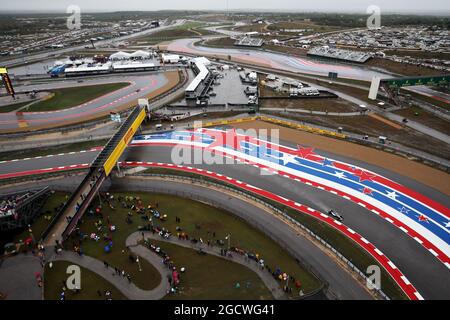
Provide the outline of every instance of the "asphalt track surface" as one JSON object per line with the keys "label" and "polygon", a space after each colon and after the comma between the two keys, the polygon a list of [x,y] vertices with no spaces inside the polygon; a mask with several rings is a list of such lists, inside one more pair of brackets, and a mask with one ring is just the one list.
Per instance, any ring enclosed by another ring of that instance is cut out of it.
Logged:
{"label": "asphalt track surface", "polygon": [[[130,82],[128,86],[107,94],[75,107],[52,111],[42,112],[0,113],[0,130],[7,130],[20,128],[18,127],[31,129],[35,127],[63,125],[66,122],[74,121],[75,119],[92,117],[99,113],[103,114],[115,110],[120,106],[131,102],[135,102],[140,98],[145,96],[162,87],[168,83],[168,79],[163,72],[158,74],[117,77],[106,79],[99,78],[92,81],[87,81],[75,84],[76,80],[66,80],[63,82],[55,81],[54,83],[40,84],[36,84],[29,86],[37,90],[46,90],[54,88],[71,87],[75,86],[117,82]],[[27,88],[26,85],[23,89]]]}
{"label": "asphalt track surface", "polygon": [[[450,299],[450,273],[449,269],[418,243],[398,228],[358,205],[327,192],[290,180],[278,175],[264,176],[260,175],[259,169],[246,165],[237,164],[235,165],[191,165],[193,166],[224,174],[230,177],[244,181],[265,190],[306,205],[323,212],[332,208],[343,214],[345,225],[361,234],[389,257],[392,261],[407,277],[425,299]],[[7,161],[0,164],[0,174],[19,172],[61,166],[67,166],[79,164],[89,164],[96,156],[99,150],[94,150],[19,161]],[[448,207],[450,202],[446,196],[434,190],[415,181],[384,169],[340,156],[316,150],[317,154],[343,161],[366,168],[404,185]],[[145,146],[146,147],[137,146],[128,148],[121,161],[147,161],[171,163],[169,147]],[[290,143],[280,142],[288,147]]]}
{"label": "asphalt track surface", "polygon": [[[382,78],[393,78],[392,73],[376,71],[366,67],[336,62],[322,61],[306,57],[296,57],[278,53],[248,49],[213,48],[194,44],[200,39],[180,39],[170,43],[167,48],[169,51],[173,51],[199,55],[215,55],[230,56],[251,64],[264,65],[277,69],[293,72],[297,72],[314,75],[327,76],[329,72],[337,72],[340,78],[345,78],[368,81],[371,81],[374,76],[378,76]],[[406,89],[442,101],[446,103],[450,103],[450,95],[437,91],[425,86],[414,86]]]}
{"label": "asphalt track surface", "polygon": [[167,46],[167,50],[199,55],[221,55],[226,57],[229,55],[234,58],[248,63],[265,65],[277,69],[294,72],[298,72],[315,75],[328,76],[328,72],[337,72],[341,78],[347,78],[370,81],[375,76],[379,76],[384,79],[390,77],[389,75],[368,69],[363,67],[327,62],[320,62],[316,60],[308,58],[302,58],[269,52],[247,49],[214,48],[194,45],[199,39],[180,39],[172,42]]}

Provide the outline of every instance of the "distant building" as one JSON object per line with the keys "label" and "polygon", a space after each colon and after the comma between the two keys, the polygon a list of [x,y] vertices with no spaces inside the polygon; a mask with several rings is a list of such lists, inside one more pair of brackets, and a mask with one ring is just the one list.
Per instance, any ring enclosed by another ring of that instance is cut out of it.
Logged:
{"label": "distant building", "polygon": [[213,75],[207,67],[211,63],[208,59],[204,57],[198,57],[200,58],[195,58],[191,60],[191,67],[196,76],[193,80],[188,86],[185,90],[185,99],[199,99],[205,96],[214,79]]}
{"label": "distant building", "polygon": [[364,63],[371,59],[372,55],[366,52],[355,51],[332,48],[328,46],[321,47],[315,47],[309,50],[307,54],[309,56],[332,59],[336,60],[352,62],[360,63]]}
{"label": "distant building", "polygon": [[163,53],[161,57],[163,62],[164,63],[176,63],[180,62],[181,59],[179,55],[167,54],[169,55],[164,54]]}

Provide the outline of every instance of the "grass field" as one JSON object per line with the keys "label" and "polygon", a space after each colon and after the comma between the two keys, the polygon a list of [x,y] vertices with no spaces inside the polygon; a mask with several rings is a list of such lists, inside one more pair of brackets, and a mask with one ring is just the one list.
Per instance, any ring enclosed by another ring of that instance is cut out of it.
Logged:
{"label": "grass field", "polygon": [[32,101],[28,101],[26,102],[19,103],[8,105],[0,106],[0,113],[6,113],[14,111],[30,103]]}
{"label": "grass field", "polygon": [[208,24],[194,21],[189,21],[185,23],[176,27],[164,30],[145,36],[134,39],[134,43],[139,43],[156,44],[164,41],[184,38],[195,37],[201,37],[199,36],[214,34],[214,33],[203,28],[208,26]]}
{"label": "grass field", "polygon": [[[112,300],[126,300],[126,298],[117,288],[100,276],[90,270],[80,267],[81,273],[81,289],[79,293],[75,293],[74,291],[66,289],[65,292],[65,300],[105,300],[105,292],[110,291]],[[63,288],[63,282],[65,282],[68,276],[66,272],[68,266],[74,264],[64,261],[52,262],[52,268],[49,267],[49,264],[46,264],[44,272],[44,300],[60,300],[60,296]]]}
{"label": "grass field", "polygon": [[229,48],[234,47],[235,40],[228,37],[221,37],[223,38],[218,38],[209,40],[204,42],[203,45],[209,47],[225,48]]}
{"label": "grass field", "polygon": [[[129,251],[125,245],[125,240],[132,232],[136,231],[140,221],[135,221],[130,225],[125,223],[125,219],[127,211],[118,209],[119,213],[112,210],[104,214],[110,214],[110,222],[116,226],[118,231],[113,234],[113,250],[109,253],[105,253],[103,249],[106,242],[101,239],[99,242],[89,239],[82,241],[82,248],[85,254],[109,263],[112,267],[116,267],[123,270],[130,275],[135,285],[141,289],[148,290],[155,288],[161,282],[161,277],[158,271],[149,263],[141,258],[141,272],[137,264],[129,261]],[[39,239],[41,234],[52,219],[46,219],[45,216],[53,217],[58,212],[54,209],[65,200],[66,193],[60,192],[55,192],[47,201],[42,211],[41,216],[31,225],[35,239]],[[105,230],[100,231],[94,226],[94,222],[98,221],[99,217],[91,217],[85,216],[81,229],[88,235],[95,233],[102,237]],[[70,251],[74,244],[79,242],[79,238],[73,237],[64,243]],[[17,241],[29,237],[29,231],[25,230],[13,240]]]}
{"label": "grass field", "polygon": [[112,84],[106,84],[87,86],[49,90],[49,91],[55,95],[50,99],[41,101],[34,104],[23,110],[24,112],[29,111],[36,112],[61,110],[80,105],[106,94],[123,88],[129,85],[129,83],[114,83]]}
{"label": "grass field", "polygon": [[[160,194],[136,193],[114,193],[114,197],[131,195],[140,197],[145,206],[158,203],[158,210],[163,214],[169,215],[167,221],[161,222],[154,222],[176,234],[175,226],[179,226],[192,237],[205,240],[224,239],[227,234],[232,233],[231,245],[260,254],[273,270],[277,266],[301,281],[305,293],[310,292],[319,287],[319,281],[297,263],[294,258],[284,251],[281,247],[258,230],[250,226],[246,222],[227,212],[193,200]],[[104,242],[97,242],[90,240],[84,242],[83,247],[85,254],[104,260],[109,258],[112,266],[121,262],[128,263],[128,253],[121,253],[127,236],[138,229],[139,225],[145,224],[141,216],[134,215],[132,225],[125,222],[129,209],[124,209],[118,205],[115,210],[105,210],[104,215],[108,215],[111,223],[115,225],[118,231],[113,233],[114,245],[113,253],[105,254],[103,250]],[[96,231],[93,225],[94,218],[85,217],[81,230],[88,234]],[[175,223],[175,216],[181,217],[181,223]],[[215,237],[212,237],[212,232],[215,232]],[[123,256],[127,261],[121,261]]]}
{"label": "grass field", "polygon": [[[170,256],[177,267],[186,267],[186,272],[182,274],[181,279],[180,292],[176,294],[166,296],[165,299],[172,300],[198,299],[205,300],[219,299],[222,300],[263,300],[272,299],[272,295],[257,274],[245,266],[210,255],[199,255],[195,250],[160,241],[152,241],[150,242],[158,246]],[[240,288],[235,287],[236,283],[240,283]]]}
{"label": "grass field", "polygon": [[286,32],[280,31],[286,29],[306,29],[302,32],[303,36],[310,35],[316,33],[320,33],[336,31],[343,29],[344,28],[336,26],[320,25],[311,22],[297,21],[281,21],[276,23],[275,23],[268,26],[267,29],[271,31],[278,31],[284,34],[293,35],[298,35],[299,32]]}
{"label": "grass field", "polygon": [[[82,241],[81,246],[84,254],[109,263],[112,267],[116,267],[123,270],[130,275],[134,284],[141,289],[148,290],[155,288],[161,282],[161,276],[157,270],[149,263],[145,260],[141,259],[141,267],[142,271],[139,271],[139,266],[135,263],[131,262],[129,258],[130,254],[129,250],[125,245],[126,238],[132,233],[137,231],[138,226],[143,224],[143,221],[134,216],[133,223],[129,224],[125,221],[129,210],[119,206],[115,209],[103,207],[103,216],[90,216],[86,214],[83,219],[83,223],[80,226],[80,231],[89,236],[94,233],[101,238],[98,242],[89,238]],[[108,242],[102,239],[107,235],[112,235],[113,249],[109,252],[105,252],[104,247]],[[72,249],[72,244],[76,244],[80,241],[75,235],[65,242],[68,250]],[[108,217],[110,225],[116,226],[116,231],[110,233],[107,228],[108,224],[107,221]],[[101,220],[104,227],[98,229],[94,224]],[[95,209],[98,205],[98,197],[93,205]]]}
{"label": "grass field", "polygon": [[[319,281],[303,268],[287,253],[278,245],[258,230],[250,226],[246,222],[227,212],[193,200],[166,195],[142,193],[114,193],[114,197],[130,195],[140,197],[145,206],[158,204],[158,211],[169,216],[166,222],[153,222],[175,233],[175,227],[179,225],[192,237],[212,240],[217,239],[224,239],[227,234],[231,234],[231,245],[259,254],[273,270],[278,267],[301,281],[303,291],[307,294],[320,286]],[[210,296],[220,299],[232,298],[233,291],[224,289],[237,281],[250,281],[252,285],[251,293],[247,292],[242,286],[236,297],[252,299],[268,298],[270,294],[257,275],[250,270],[243,266],[225,261],[217,257],[209,257],[198,256],[195,251],[168,244],[163,244],[173,256],[177,265],[183,264],[192,270],[192,277],[186,284],[190,289],[183,294],[181,298],[200,298]],[[130,209],[117,205],[115,209],[103,207],[103,218],[99,216],[93,217],[86,214],[80,227],[81,232],[88,235],[95,233],[102,237],[107,231],[103,229],[99,231],[93,224],[100,219],[106,224],[107,216],[111,225],[116,226],[116,231],[112,233],[113,241],[113,247],[111,253],[105,253],[103,249],[106,243],[104,240],[95,241],[91,239],[86,239],[82,241],[83,254],[108,262],[111,266],[123,269],[130,274],[133,282],[139,287],[146,290],[154,288],[160,283],[161,277],[152,265],[141,259],[142,273],[136,264],[129,261],[129,252],[125,245],[125,239],[140,226],[145,224],[141,217],[133,213],[132,223],[126,223],[126,217]],[[45,214],[49,209],[54,215],[54,208],[64,200],[65,194],[57,191],[48,201],[43,211]],[[35,235],[45,228],[48,222],[42,216],[32,226]],[[76,236],[72,236],[65,243],[68,249],[79,240]],[[211,279],[212,275],[204,273],[204,268],[215,271],[211,274],[216,275],[217,279]],[[24,231],[17,239],[28,237],[28,231]],[[223,289],[213,293],[207,291],[214,287]],[[181,218],[181,223],[175,223],[175,215]],[[59,281],[54,290],[60,290]]]}

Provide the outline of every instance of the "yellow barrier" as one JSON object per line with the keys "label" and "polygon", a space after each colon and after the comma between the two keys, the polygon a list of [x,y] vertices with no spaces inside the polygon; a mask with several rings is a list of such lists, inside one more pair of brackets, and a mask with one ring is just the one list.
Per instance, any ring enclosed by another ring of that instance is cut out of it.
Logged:
{"label": "yellow barrier", "polygon": [[248,118],[242,118],[229,120],[225,120],[209,122],[202,124],[199,123],[199,125],[193,127],[199,128],[201,124],[202,127],[207,127],[223,125],[235,124],[236,123],[249,122],[253,121],[258,120],[258,117],[250,117]]}
{"label": "yellow barrier", "polygon": [[344,134],[327,130],[315,128],[310,126],[300,124],[284,120],[282,120],[265,116],[254,116],[256,117],[242,118],[230,120],[224,120],[218,121],[208,122],[204,124],[201,124],[194,126],[195,128],[216,126],[233,124],[245,122],[249,122],[259,120],[284,126],[309,132],[322,135],[325,135],[337,138],[345,139],[346,135]]}
{"label": "yellow barrier", "polygon": [[145,109],[143,108],[124,136],[120,141],[116,147],[106,161],[105,160],[104,169],[107,177],[109,175],[125,149],[130,141],[145,118],[146,114]]}
{"label": "yellow barrier", "polygon": [[340,133],[322,129],[315,128],[310,126],[300,124],[288,121],[278,119],[265,116],[261,116],[260,115],[259,120],[271,123],[279,124],[285,126],[292,128],[301,130],[317,134],[331,136],[337,138],[345,139],[347,135]]}

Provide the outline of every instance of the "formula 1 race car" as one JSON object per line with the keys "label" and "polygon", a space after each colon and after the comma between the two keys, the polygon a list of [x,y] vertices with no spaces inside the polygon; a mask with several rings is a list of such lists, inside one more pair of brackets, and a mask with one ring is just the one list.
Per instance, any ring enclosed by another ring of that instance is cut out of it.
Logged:
{"label": "formula 1 race car", "polygon": [[339,221],[343,221],[343,217],[340,214],[333,210],[329,210],[328,213],[328,215],[335,219]]}

